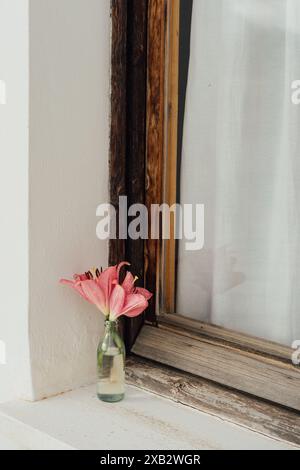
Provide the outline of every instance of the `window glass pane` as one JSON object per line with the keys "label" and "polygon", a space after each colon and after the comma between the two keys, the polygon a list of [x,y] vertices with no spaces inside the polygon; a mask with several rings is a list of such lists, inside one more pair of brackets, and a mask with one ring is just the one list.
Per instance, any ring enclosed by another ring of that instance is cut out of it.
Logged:
{"label": "window glass pane", "polygon": [[[179,131],[178,172],[178,203],[205,204],[205,247],[199,251],[186,251],[185,240],[179,241],[177,249],[176,312],[193,318],[289,345],[300,336],[300,243],[299,233],[300,181],[300,106],[292,102],[292,82],[300,78],[300,0],[193,0],[190,45],[190,58],[186,94],[184,90],[184,79],[181,74],[180,102],[183,121],[182,144]],[[181,41],[188,36],[189,30],[181,30]],[[181,59],[181,72],[185,67]]]}

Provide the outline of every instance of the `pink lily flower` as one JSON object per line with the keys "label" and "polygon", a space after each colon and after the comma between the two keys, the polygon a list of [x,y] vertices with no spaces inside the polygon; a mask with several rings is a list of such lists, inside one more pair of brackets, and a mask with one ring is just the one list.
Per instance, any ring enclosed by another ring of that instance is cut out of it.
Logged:
{"label": "pink lily flower", "polygon": [[93,274],[91,271],[83,274],[75,274],[73,280],[61,279],[60,282],[70,286],[82,296],[86,300],[93,304],[109,319],[113,321],[123,315],[130,317],[135,317],[142,313],[148,306],[148,300],[153,296],[150,292],[143,288],[135,287],[136,278],[128,271],[122,284],[119,283],[120,271],[124,265],[130,265],[126,262],[123,262],[118,265],[110,267],[101,272],[97,269]]}

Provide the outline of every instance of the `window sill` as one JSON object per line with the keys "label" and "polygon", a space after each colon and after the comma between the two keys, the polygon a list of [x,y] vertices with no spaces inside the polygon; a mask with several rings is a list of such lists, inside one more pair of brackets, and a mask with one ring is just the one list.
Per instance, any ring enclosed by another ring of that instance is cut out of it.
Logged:
{"label": "window sill", "polygon": [[127,360],[127,382],[138,387],[187,406],[225,421],[252,431],[253,432],[300,448],[300,416],[298,412],[250,395],[229,388],[205,379],[144,358],[133,355]]}
{"label": "window sill", "polygon": [[[297,447],[281,440],[275,439],[225,420],[222,416],[218,417],[166,399],[153,393],[141,389],[142,383],[137,387],[128,384],[125,400],[117,404],[102,403],[96,398],[94,385],[89,386],[38,402],[32,403],[20,401],[0,404],[0,448],[2,439],[11,442],[11,446],[20,449],[92,449],[99,450],[128,449],[186,449],[190,450],[215,449],[292,449]],[[131,359],[128,366],[128,380],[132,382],[134,367],[138,376],[142,364],[134,366]]]}

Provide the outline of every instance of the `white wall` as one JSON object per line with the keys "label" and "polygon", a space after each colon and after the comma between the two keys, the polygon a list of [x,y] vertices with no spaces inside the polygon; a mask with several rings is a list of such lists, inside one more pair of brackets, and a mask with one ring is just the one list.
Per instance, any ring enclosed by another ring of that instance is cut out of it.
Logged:
{"label": "white wall", "polygon": [[6,104],[0,104],[0,211],[1,215],[0,246],[0,340],[5,342],[6,348],[6,365],[0,365],[0,401],[19,396],[31,394],[28,346],[28,318],[27,314],[28,300],[28,245],[27,241],[28,201],[27,193],[28,175],[28,77],[29,68],[28,47],[28,0],[0,0],[0,80],[5,81],[7,94]]}
{"label": "white wall", "polygon": [[83,272],[95,265],[107,265],[107,244],[96,239],[96,208],[99,203],[108,201],[108,181],[109,95],[110,57],[110,0],[30,0],[30,240],[30,340],[34,398],[39,398],[73,388],[93,379],[96,371],[96,347],[102,328],[103,319],[97,311],[66,287],[58,285],[59,278],[77,272]]}
{"label": "white wall", "polygon": [[96,206],[108,198],[109,79],[110,73],[110,0],[0,0],[0,78],[7,81],[8,105],[0,105],[0,196],[1,212],[0,253],[1,257],[0,338],[7,342],[8,366],[0,366],[0,400],[22,396],[37,399],[79,386],[92,380],[95,374],[96,348],[103,321],[97,311],[65,287],[58,284],[58,280],[96,265],[107,265],[107,244],[96,239]]}

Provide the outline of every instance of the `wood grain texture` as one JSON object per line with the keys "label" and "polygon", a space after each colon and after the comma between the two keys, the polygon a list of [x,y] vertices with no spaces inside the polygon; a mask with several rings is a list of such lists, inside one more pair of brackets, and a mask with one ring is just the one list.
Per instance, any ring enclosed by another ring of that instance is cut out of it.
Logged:
{"label": "wood grain texture", "polygon": [[[110,200],[118,212],[119,195],[128,195],[130,204],[145,201],[149,209],[151,204],[161,203],[163,198],[162,184],[165,132],[169,128],[169,141],[173,137],[175,117],[173,125],[165,122],[165,71],[166,7],[171,4],[169,0],[112,0],[111,136],[110,143]],[[136,353],[241,390],[299,409],[299,370],[290,363],[290,349],[241,335],[237,333],[170,315],[167,320],[162,316],[159,330],[145,325],[134,348]],[[127,258],[132,264],[132,269],[139,274],[142,283],[144,271],[146,286],[155,293],[159,292],[159,273],[161,253],[161,243],[157,240],[149,240],[144,248],[144,241],[118,240],[110,241],[109,264],[115,264]],[[138,321],[127,320],[122,324],[128,352],[143,322],[142,316]],[[152,323],[156,322],[157,296],[152,303],[146,318]]]}
{"label": "wood grain texture", "polygon": [[[110,141],[109,171],[110,187],[110,203],[115,207],[118,221],[119,207],[119,196],[126,195],[126,114],[127,92],[127,1],[121,0],[111,0],[112,33],[111,56],[111,118]],[[110,239],[109,250],[109,264],[114,265],[125,259],[125,240],[118,239]]]}
{"label": "wood grain texture", "polygon": [[234,344],[223,344],[212,338],[195,338],[191,335],[181,334],[175,327],[174,331],[168,326],[161,325],[157,328],[145,324],[133,348],[133,352],[139,356],[154,360],[190,373],[251,394],[300,411],[300,368],[276,358],[237,348]]}
{"label": "wood grain texture", "polygon": [[[111,112],[110,135],[109,176],[109,189],[110,203],[114,206],[117,216],[117,229],[118,231],[119,197],[126,194],[126,120],[127,86],[127,2],[123,0],[111,0],[112,35],[111,42]],[[124,260],[126,255],[126,246],[125,241],[118,238],[109,240],[109,265],[114,265]],[[126,343],[125,320],[121,319],[119,326],[120,332]]]}
{"label": "wood grain texture", "polygon": [[[127,29],[127,131],[126,154],[126,191],[128,199],[128,206],[135,204],[145,204],[145,163],[146,141],[146,103],[147,83],[146,79],[147,73],[147,31],[148,9],[148,0],[127,0],[129,19]],[[130,262],[132,271],[138,278],[137,285],[144,286],[144,239],[134,240],[129,238],[126,242],[126,259]],[[127,351],[133,345],[143,323],[144,315],[138,317],[133,319],[126,319],[126,335]]]}
{"label": "wood grain texture", "polygon": [[[162,185],[164,145],[164,115],[165,97],[164,93],[165,79],[165,45],[166,23],[166,0],[149,0],[148,23],[148,67],[147,90],[147,111],[146,152],[146,206],[150,212],[151,204],[161,204],[162,200]],[[145,282],[149,291],[156,293],[151,300],[150,307],[147,312],[147,319],[152,322],[156,322],[156,308],[158,292],[159,288],[158,283],[158,277],[161,245],[159,240],[149,238],[145,244]]]}
{"label": "wood grain texture", "polygon": [[[111,125],[109,166],[110,170],[110,201],[116,210],[117,218],[119,213],[119,196],[127,196],[127,206],[145,203],[146,110],[147,70],[147,30],[148,0],[112,0],[111,5],[112,27],[111,96]],[[144,283],[144,240],[120,239],[118,221],[117,220],[117,240],[110,240],[109,249],[109,264],[113,265],[125,260],[130,262],[132,272],[139,277],[139,283],[142,287]],[[143,323],[143,315],[136,319],[122,318],[121,329],[125,342],[128,353]]]}
{"label": "wood grain texture", "polygon": [[[180,0],[169,0],[167,4],[168,26],[167,42],[166,65],[167,75],[166,80],[166,115],[164,157],[164,190],[163,199],[170,207],[177,203],[177,153],[178,131],[178,98],[179,76],[179,39],[180,17]],[[162,308],[164,312],[174,313],[175,307],[176,257],[175,221],[173,216],[170,221],[170,239],[163,241],[163,263],[161,275],[162,279]]]}
{"label": "wood grain texture", "polygon": [[273,438],[283,440],[300,446],[300,417],[298,413],[227,388],[206,380],[151,361],[132,356],[126,363],[126,382],[159,395],[210,414]]}
{"label": "wood grain texture", "polygon": [[186,317],[179,315],[168,314],[159,316],[159,323],[167,329],[169,324],[173,330],[174,326],[181,334],[194,337],[193,338],[212,339],[221,343],[219,344],[232,344],[236,347],[244,350],[281,359],[289,363],[291,362],[291,357],[294,350],[286,346],[259,338],[248,335],[224,328],[215,325],[202,322]]}

